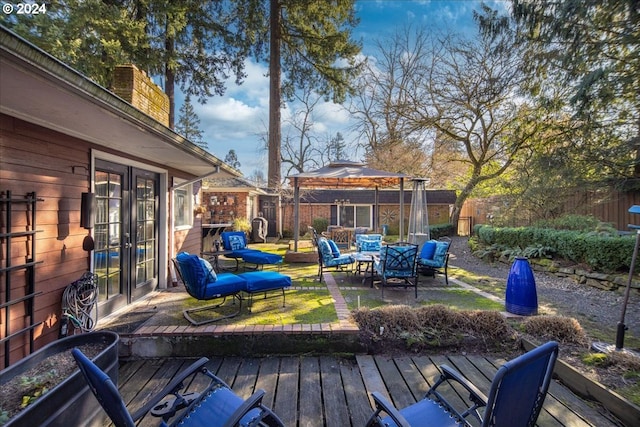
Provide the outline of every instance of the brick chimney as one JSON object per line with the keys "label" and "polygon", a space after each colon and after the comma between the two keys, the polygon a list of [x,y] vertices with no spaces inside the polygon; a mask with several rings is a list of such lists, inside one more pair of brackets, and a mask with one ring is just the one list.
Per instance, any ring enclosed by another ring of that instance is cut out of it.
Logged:
{"label": "brick chimney", "polygon": [[112,91],[117,95],[131,104],[138,109],[166,126],[169,126],[169,99],[162,89],[151,80],[144,71],[140,70],[133,64],[122,65],[116,66],[114,73],[114,81]]}

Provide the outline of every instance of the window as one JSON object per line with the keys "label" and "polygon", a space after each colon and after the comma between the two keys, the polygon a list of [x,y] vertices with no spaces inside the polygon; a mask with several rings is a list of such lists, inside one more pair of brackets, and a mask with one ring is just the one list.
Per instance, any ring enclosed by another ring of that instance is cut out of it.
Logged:
{"label": "window", "polygon": [[338,225],[349,228],[360,227],[364,227],[371,228],[372,220],[372,207],[369,205],[331,205],[331,225]]}
{"label": "window", "polygon": [[[191,227],[193,223],[193,188],[192,183],[184,186],[175,188],[173,200],[174,206],[174,225],[176,229]],[[179,186],[179,183],[175,184]]]}

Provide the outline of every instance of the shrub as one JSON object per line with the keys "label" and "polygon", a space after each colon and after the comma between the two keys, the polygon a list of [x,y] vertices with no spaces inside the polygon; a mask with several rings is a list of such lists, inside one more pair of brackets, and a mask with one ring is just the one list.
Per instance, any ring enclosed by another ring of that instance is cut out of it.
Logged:
{"label": "shrub", "polygon": [[577,263],[585,264],[594,270],[604,272],[614,272],[620,270],[628,270],[633,252],[634,240],[633,236],[614,236],[604,233],[599,233],[549,229],[534,227],[502,228],[483,225],[476,228],[478,247],[478,252],[482,252],[484,257],[502,255],[510,257],[523,256],[540,258],[554,256]]}
{"label": "shrub", "polygon": [[234,231],[242,231],[246,233],[250,232],[252,228],[250,221],[246,218],[241,217],[238,217],[234,218],[232,223],[232,227]]}
{"label": "shrub", "polygon": [[326,232],[329,224],[329,222],[327,219],[323,218],[314,218],[312,222],[312,226],[317,232],[318,233]]}
{"label": "shrub", "polygon": [[438,239],[444,236],[451,236],[455,234],[454,228],[452,224],[446,223],[448,224],[440,224],[434,225],[429,227],[430,233],[430,237],[433,239]]}
{"label": "shrub", "polygon": [[555,340],[562,343],[570,343],[587,346],[589,345],[589,340],[585,332],[576,319],[562,316],[536,316],[527,319],[523,324],[525,332],[529,334],[537,337],[551,340]]}
{"label": "shrub", "polygon": [[558,218],[542,220],[537,221],[534,225],[535,227],[556,229],[561,230],[568,230],[588,232],[588,231],[595,230],[600,223],[598,219],[590,215],[584,216],[586,215],[567,214]]}

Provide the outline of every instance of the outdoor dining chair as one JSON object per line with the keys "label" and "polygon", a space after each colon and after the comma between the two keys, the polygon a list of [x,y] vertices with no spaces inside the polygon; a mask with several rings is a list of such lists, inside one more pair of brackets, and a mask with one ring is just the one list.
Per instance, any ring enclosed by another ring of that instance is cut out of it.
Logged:
{"label": "outdoor dining chair", "polygon": [[[367,423],[367,427],[378,426],[399,426],[404,427],[432,425],[442,427],[471,426],[470,417],[474,417],[481,427],[521,427],[534,426],[540,412],[549,387],[558,351],[558,342],[550,341],[504,364],[497,372],[493,380],[487,397],[475,386],[454,369],[446,365],[440,365],[441,376],[427,392],[423,399],[399,411],[378,392],[371,393],[375,402],[376,410]],[[455,383],[460,384],[467,391],[459,395],[468,394],[469,406],[463,410],[458,409],[444,397],[447,393],[436,390],[445,382],[451,386]],[[388,414],[385,418],[380,417],[382,413]],[[480,413],[480,408],[484,408],[484,412]]]}
{"label": "outdoor dining chair", "polygon": [[[207,358],[201,358],[179,374],[157,394],[150,399],[145,405],[133,414],[129,413],[116,385],[112,381],[110,377],[98,367],[77,348],[73,348],[72,354],[91,390],[109,417],[116,427],[135,427],[136,423],[148,414],[162,419],[158,424],[162,426],[194,426],[221,427],[250,426],[283,427],[282,421],[268,408],[261,403],[265,392],[261,389],[245,400],[236,395],[228,385],[206,368]],[[185,385],[195,383],[196,375],[203,375],[209,379],[208,385],[201,391],[182,391]]]}
{"label": "outdoor dining chair", "polygon": [[418,246],[407,242],[399,242],[391,245],[386,245],[381,248],[379,259],[374,262],[374,269],[381,281],[380,288],[381,286],[382,297],[384,297],[384,287],[414,287],[415,296],[417,299],[417,287],[418,283],[417,264],[417,258]]}

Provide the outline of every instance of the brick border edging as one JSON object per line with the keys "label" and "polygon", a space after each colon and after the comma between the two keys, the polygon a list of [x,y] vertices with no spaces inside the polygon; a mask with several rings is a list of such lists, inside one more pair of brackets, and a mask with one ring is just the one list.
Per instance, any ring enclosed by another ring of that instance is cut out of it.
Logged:
{"label": "brick border edging", "polygon": [[141,326],[132,333],[128,334],[121,334],[121,336],[130,337],[172,336],[179,335],[262,335],[287,333],[294,334],[305,334],[310,333],[314,334],[331,333],[357,334],[360,330],[353,320],[346,302],[339,289],[331,273],[324,273],[323,278],[330,295],[333,299],[338,321],[330,323],[280,325],[222,325],[210,324],[198,326],[189,325],[159,326]]}

